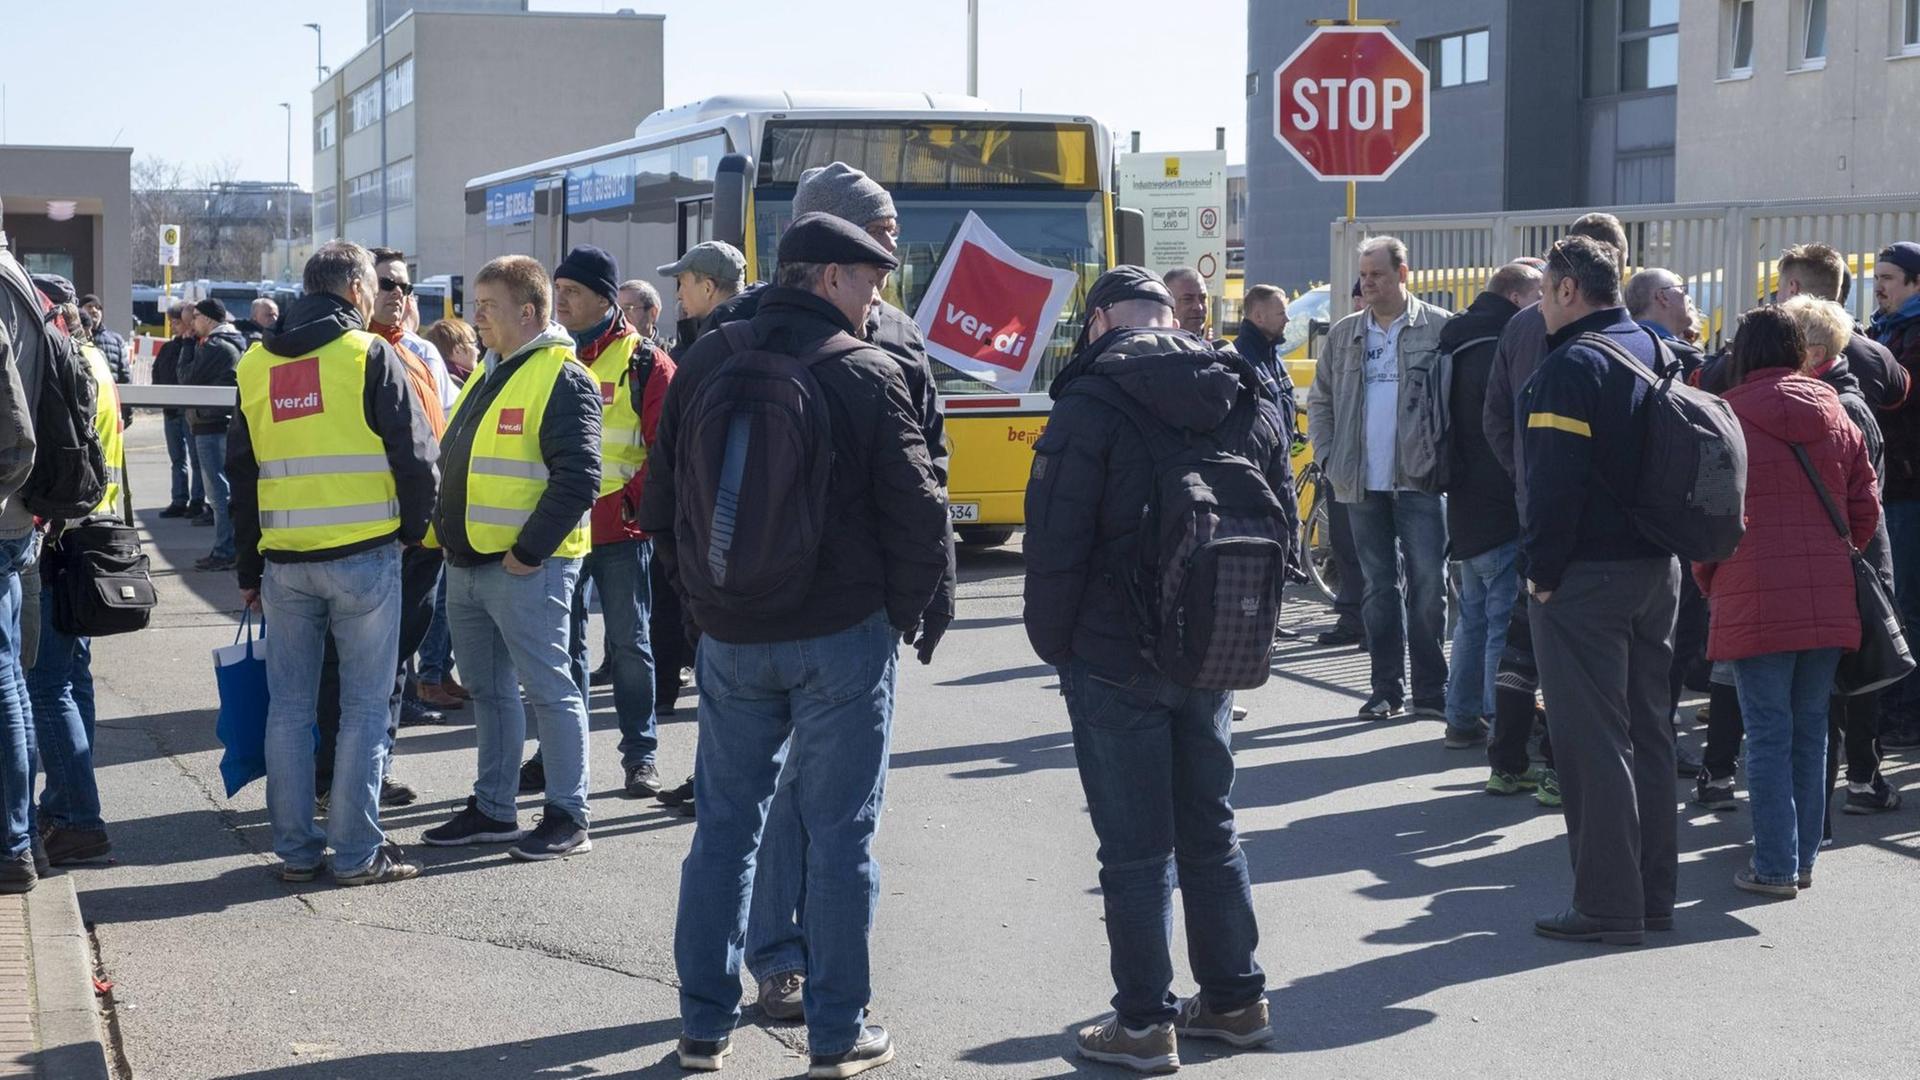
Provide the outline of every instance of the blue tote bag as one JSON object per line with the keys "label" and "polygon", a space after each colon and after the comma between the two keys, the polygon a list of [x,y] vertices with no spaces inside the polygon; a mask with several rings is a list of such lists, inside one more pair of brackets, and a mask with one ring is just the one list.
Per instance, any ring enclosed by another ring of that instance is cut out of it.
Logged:
{"label": "blue tote bag", "polygon": [[266,776],[264,743],[270,697],[265,662],[266,642],[263,616],[260,636],[254,634],[252,612],[246,612],[233,645],[213,649],[220,705],[216,733],[226,750],[219,765],[229,799],[254,780]]}

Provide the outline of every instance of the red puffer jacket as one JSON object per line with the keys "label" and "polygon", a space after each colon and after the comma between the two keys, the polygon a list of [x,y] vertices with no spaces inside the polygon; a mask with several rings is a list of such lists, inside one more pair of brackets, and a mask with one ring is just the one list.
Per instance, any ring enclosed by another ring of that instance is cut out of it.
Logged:
{"label": "red puffer jacket", "polygon": [[1860,629],[1848,553],[1791,447],[1802,445],[1848,523],[1854,547],[1863,548],[1873,536],[1880,512],[1877,482],[1862,439],[1830,386],[1778,367],[1756,372],[1724,395],[1742,423],[1748,450],[1746,533],[1734,555],[1719,564],[1695,563],[1693,575],[1712,606],[1708,658],[1721,661],[1831,647],[1858,648]]}

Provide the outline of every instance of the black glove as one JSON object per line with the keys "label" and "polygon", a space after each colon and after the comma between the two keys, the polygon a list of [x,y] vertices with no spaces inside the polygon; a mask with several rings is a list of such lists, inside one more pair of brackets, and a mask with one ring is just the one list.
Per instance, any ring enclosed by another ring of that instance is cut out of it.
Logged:
{"label": "black glove", "polygon": [[934,652],[952,621],[953,616],[941,613],[929,612],[924,614],[919,625],[903,635],[904,644],[916,647],[917,656],[923,665],[930,664]]}

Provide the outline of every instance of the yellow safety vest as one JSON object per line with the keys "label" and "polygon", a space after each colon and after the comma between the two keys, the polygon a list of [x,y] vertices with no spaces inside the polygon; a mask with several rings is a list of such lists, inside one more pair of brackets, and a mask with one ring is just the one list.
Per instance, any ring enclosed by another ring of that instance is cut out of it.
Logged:
{"label": "yellow safety vest", "polygon": [[114,514],[116,505],[119,501],[124,479],[124,442],[120,400],[112,372],[104,355],[96,346],[82,345],[82,352],[88,362],[97,387],[94,427],[102,448],[106,471],[106,486],[102,501],[93,509],[95,514]]}
{"label": "yellow safety vest", "polygon": [[[468,543],[476,553],[503,554],[514,545],[548,485],[548,470],[541,452],[540,427],[555,385],[567,363],[577,363],[572,346],[555,344],[539,348],[523,359],[474,425],[467,470],[465,521]],[[580,558],[591,548],[588,515],[584,515],[553,553],[560,558]],[[477,369],[462,388],[449,423],[449,431],[457,427],[475,389],[495,375]]]}
{"label": "yellow safety vest", "polygon": [[647,451],[639,411],[643,403],[634,401],[628,374],[630,361],[643,340],[635,333],[613,341],[588,367],[599,387],[603,406],[601,459],[602,473],[598,495],[604,497],[625,487],[645,466]]}
{"label": "yellow safety vest", "polygon": [[401,526],[397,488],[381,437],[371,429],[365,416],[366,360],[376,335],[351,329],[308,356],[282,357],[255,343],[240,360],[236,374],[241,407],[258,467],[257,497],[263,550],[314,551],[342,547],[397,534]]}

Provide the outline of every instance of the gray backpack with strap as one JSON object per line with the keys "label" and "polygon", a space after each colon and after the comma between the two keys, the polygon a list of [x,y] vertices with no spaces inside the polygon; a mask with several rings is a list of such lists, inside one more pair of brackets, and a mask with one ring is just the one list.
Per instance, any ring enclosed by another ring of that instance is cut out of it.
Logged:
{"label": "gray backpack with strap", "polygon": [[1609,335],[1587,331],[1577,340],[1606,354],[1652,386],[1639,418],[1641,461],[1633,500],[1620,499],[1640,536],[1657,546],[1691,562],[1717,562],[1730,557],[1744,534],[1747,452],[1741,423],[1726,400],[1688,385],[1678,377],[1679,365],[1659,337],[1650,332],[1663,373],[1654,373]]}

